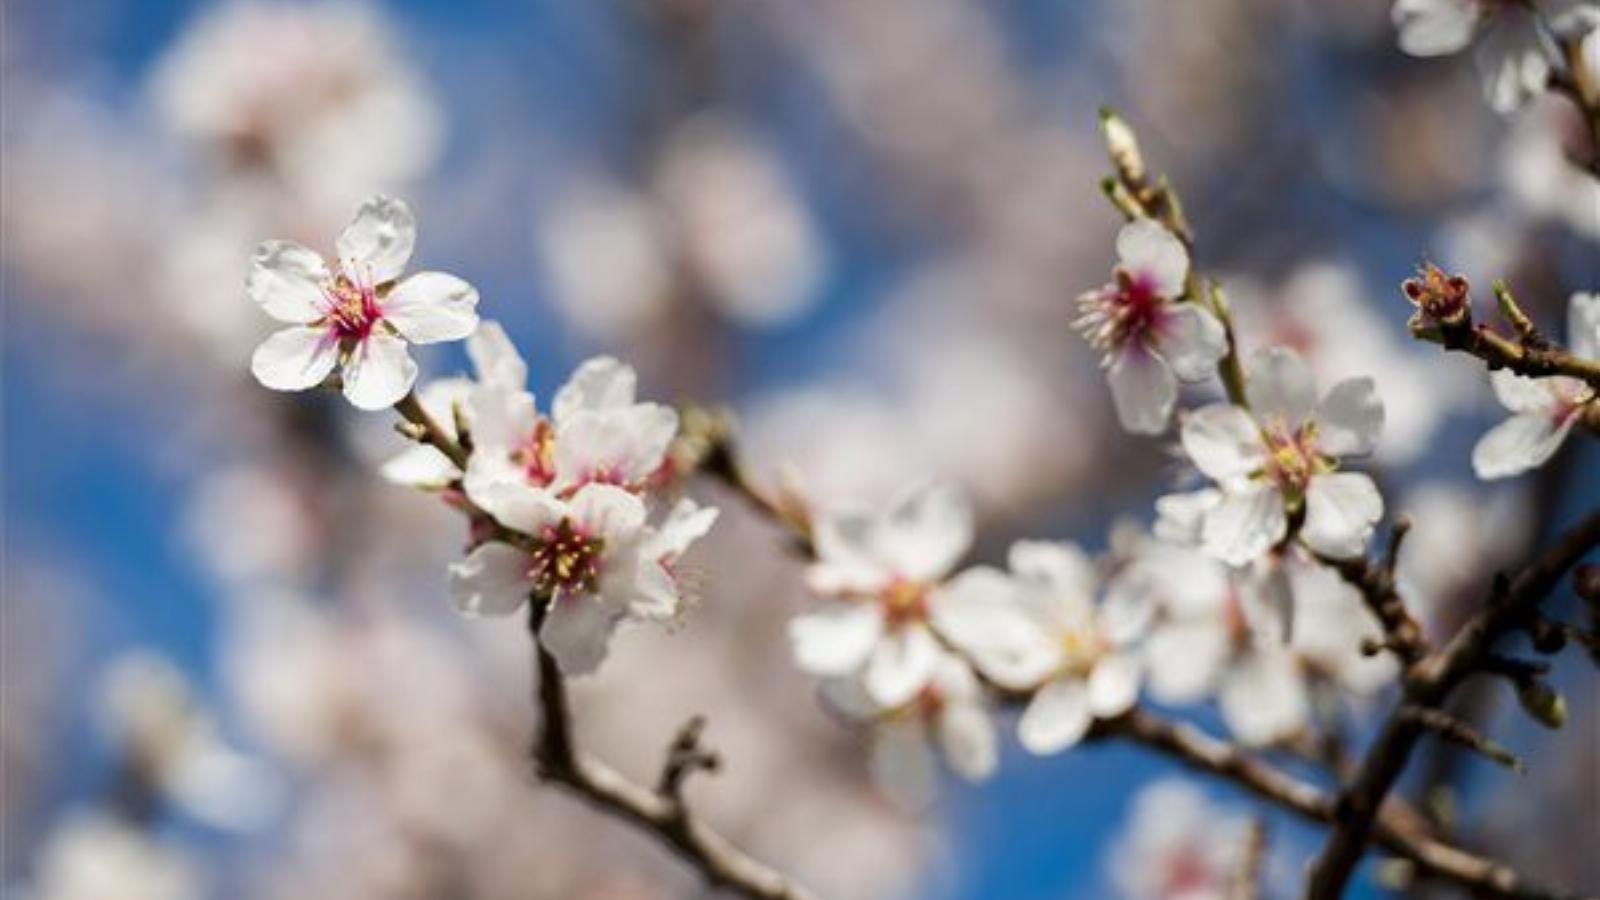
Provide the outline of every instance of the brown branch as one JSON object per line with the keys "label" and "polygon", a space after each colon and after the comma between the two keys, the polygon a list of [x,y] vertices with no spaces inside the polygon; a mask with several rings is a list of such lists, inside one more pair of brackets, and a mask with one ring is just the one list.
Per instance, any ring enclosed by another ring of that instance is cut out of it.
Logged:
{"label": "brown branch", "polygon": [[1265,821],[1259,817],[1251,820],[1248,825],[1242,850],[1229,896],[1230,900],[1260,900],[1263,872],[1267,860],[1268,834]]}
{"label": "brown branch", "polygon": [[1395,571],[1401,545],[1410,528],[1409,519],[1401,516],[1394,524],[1388,547],[1380,564],[1374,565],[1364,559],[1344,560],[1317,555],[1318,561],[1334,570],[1348,583],[1357,589],[1366,605],[1383,627],[1385,637],[1380,649],[1387,649],[1395,653],[1406,667],[1413,665],[1425,656],[1428,648],[1420,626],[1408,611],[1397,587]]}
{"label": "brown branch", "polygon": [[1406,708],[1437,708],[1467,676],[1483,667],[1497,638],[1531,619],[1563,574],[1600,543],[1600,509],[1589,513],[1548,548],[1542,555],[1492,594],[1488,605],[1456,633],[1453,639],[1444,647],[1415,664],[1404,681],[1402,699],[1381,730],[1356,773],[1338,799],[1336,823],[1313,867],[1305,896],[1310,900],[1331,900],[1340,896],[1362,854],[1384,798],[1394,785],[1426,727]]}
{"label": "brown branch", "polygon": [[1553,70],[1550,83],[1552,90],[1570,100],[1584,120],[1589,143],[1587,159],[1572,161],[1593,177],[1600,179],[1600,102],[1593,98],[1600,96],[1600,85],[1585,85],[1578,82],[1579,74],[1587,71],[1581,60],[1581,42],[1577,39],[1569,39],[1562,48],[1566,66]]}
{"label": "brown branch", "polygon": [[[564,787],[594,807],[627,822],[657,838],[703,875],[710,886],[758,900],[816,900],[815,896],[766,864],[750,857],[695,816],[681,797],[682,778],[693,768],[707,769],[706,756],[698,747],[698,728],[685,727],[669,752],[667,770],[675,772],[669,778],[665,770],[660,790],[654,791],[634,783],[600,761],[578,750],[573,741],[570,710],[564,680],[552,656],[537,641],[538,697],[543,724],[533,752],[540,778]],[[694,763],[673,759],[683,753],[694,754]],[[689,749],[679,753],[686,741]]]}
{"label": "brown branch", "polygon": [[466,468],[469,451],[443,429],[422,406],[414,392],[408,392],[394,407],[396,412],[402,416],[410,427],[403,432],[415,440],[435,447],[463,472]]}
{"label": "brown branch", "polygon": [[1581,380],[1600,391],[1600,361],[1576,354],[1540,335],[1504,282],[1495,282],[1494,290],[1499,308],[1516,333],[1513,337],[1502,335],[1486,324],[1473,322],[1464,278],[1447,278],[1436,267],[1425,266],[1421,275],[1404,283],[1404,293],[1420,309],[1408,325],[1412,335],[1418,339],[1438,344],[1448,350],[1466,353],[1483,361],[1490,370],[1506,369],[1526,377],[1542,378],[1560,375]]}

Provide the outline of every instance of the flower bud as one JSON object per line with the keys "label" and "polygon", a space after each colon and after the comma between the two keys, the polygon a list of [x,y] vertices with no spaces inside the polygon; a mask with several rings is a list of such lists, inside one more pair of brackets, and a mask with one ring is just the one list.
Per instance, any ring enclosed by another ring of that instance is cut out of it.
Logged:
{"label": "flower bud", "polygon": [[1446,274],[1442,269],[1430,263],[1422,265],[1417,276],[1404,281],[1401,290],[1418,310],[1409,323],[1413,331],[1435,327],[1456,328],[1471,322],[1471,302],[1468,282],[1463,276]]}
{"label": "flower bud", "polygon": [[1565,724],[1567,716],[1566,703],[1561,694],[1547,683],[1533,678],[1521,682],[1517,687],[1517,697],[1524,710],[1538,722],[1548,728],[1559,729]]}
{"label": "flower bud", "polygon": [[1147,170],[1135,134],[1118,113],[1108,107],[1100,110],[1101,123],[1111,160],[1119,178],[1126,184],[1142,184],[1147,176]]}

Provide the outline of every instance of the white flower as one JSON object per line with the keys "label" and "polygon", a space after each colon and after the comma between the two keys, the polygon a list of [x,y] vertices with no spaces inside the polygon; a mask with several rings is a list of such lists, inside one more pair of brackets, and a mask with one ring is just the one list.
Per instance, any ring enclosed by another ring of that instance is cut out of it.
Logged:
{"label": "white flower", "polygon": [[[925,806],[932,796],[935,762],[929,747],[936,744],[951,770],[968,781],[983,781],[993,774],[997,764],[998,742],[995,727],[988,710],[980,683],[966,662],[952,654],[942,652],[936,657],[927,686],[907,703],[879,717],[873,735],[870,763],[875,780],[895,799],[911,809]],[[848,681],[841,688],[851,690]]]}
{"label": "white flower", "polygon": [[844,677],[861,673],[867,694],[882,708],[898,707],[917,695],[933,676],[939,653],[938,641],[929,626],[932,607],[945,601],[937,587],[970,546],[973,534],[972,512],[962,493],[948,486],[930,486],[903,495],[884,512],[844,505],[818,515],[813,535],[818,559],[807,573],[812,590],[837,599],[824,609],[792,620],[788,633],[800,668],[821,677]]}
{"label": "white flower", "polygon": [[291,241],[267,241],[256,250],[246,282],[247,293],[269,316],[293,325],[268,337],[253,354],[252,371],[264,387],[292,392],[318,386],[336,367],[342,367],[343,393],[358,409],[377,410],[394,405],[410,390],[418,370],[405,345],[465,339],[477,327],[477,291],[459,277],[437,272],[421,272],[399,281],[416,239],[415,217],[403,202],[377,195],[362,205],[352,223],[338,236],[338,271],[330,271],[319,254]]}
{"label": "white flower", "polygon": [[634,492],[642,491],[665,464],[667,452],[679,426],[677,412],[660,404],[635,402],[637,376],[632,368],[611,357],[596,357],[582,364],[556,395],[549,418],[539,415],[533,395],[517,386],[487,385],[474,391],[470,403],[474,448],[466,475],[466,489],[470,497],[501,483],[521,483],[566,495],[591,482],[615,485]]}
{"label": "white flower", "polygon": [[[1562,376],[1531,379],[1503,369],[1492,372],[1491,381],[1498,400],[1514,415],[1485,434],[1474,447],[1472,461],[1476,475],[1485,480],[1514,476],[1538,467],[1554,455],[1576,423],[1595,406],[1597,392],[1580,379]],[[1600,360],[1600,294],[1574,294],[1569,305],[1568,338],[1570,352],[1582,357]]]}
{"label": "white flower", "polygon": [[1451,55],[1463,50],[1478,38],[1477,61],[1487,102],[1498,112],[1507,113],[1545,90],[1551,75],[1551,57],[1557,53],[1545,30],[1564,30],[1576,21],[1577,0],[1533,0],[1529,2],[1508,2],[1504,0],[1397,0],[1392,11],[1402,51],[1420,57]]}
{"label": "white flower", "polygon": [[525,544],[484,543],[450,569],[452,601],[463,614],[501,616],[513,614],[532,598],[547,605],[538,637],[568,675],[592,673],[605,657],[610,636],[622,619],[669,620],[681,606],[678,586],[668,566],[708,526],[714,514],[692,508],[677,510],[660,533],[647,526],[644,502],[623,489],[606,484],[586,484],[566,502],[538,488],[506,482],[474,496],[474,501],[504,526],[524,535]]}
{"label": "white flower", "polygon": [[1349,379],[1336,384],[1318,404],[1312,375],[1296,353],[1276,346],[1259,352],[1249,360],[1247,389],[1250,411],[1224,403],[1204,407],[1184,419],[1181,436],[1184,449],[1200,470],[1215,481],[1223,494],[1218,504],[1204,513],[1200,541],[1210,553],[1233,565],[1245,565],[1287,537],[1291,515],[1305,511],[1298,537],[1318,553],[1344,558],[1361,554],[1383,510],[1382,499],[1369,475],[1337,471],[1338,456],[1371,453],[1383,423],[1383,407],[1374,394],[1371,378]]}
{"label": "white flower", "polygon": [[1122,227],[1116,241],[1119,260],[1112,283],[1078,298],[1083,314],[1075,324],[1102,354],[1119,419],[1126,431],[1155,434],[1165,429],[1177,396],[1177,380],[1196,381],[1205,379],[1226,351],[1225,330],[1213,315],[1193,302],[1178,302],[1185,291],[1190,262],[1183,244],[1162,226],[1150,220],[1137,220]]}
{"label": "white flower", "polygon": [[1154,540],[1145,542],[1107,585],[1108,597],[1117,597],[1116,603],[1128,609],[1153,608],[1153,624],[1143,646],[1149,689],[1155,700],[1183,705],[1215,696],[1227,728],[1243,743],[1258,745],[1280,740],[1298,732],[1309,719],[1310,705],[1302,670],[1290,649],[1283,645],[1282,620],[1274,615],[1274,599],[1263,592],[1259,582],[1231,570],[1199,551]]}
{"label": "white flower", "polygon": [[1143,788],[1134,801],[1132,815],[1109,860],[1113,883],[1123,900],[1224,900],[1232,896],[1243,853],[1246,819],[1210,803],[1198,789],[1181,779],[1167,779]]}
{"label": "white flower", "polygon": [[1139,655],[1130,645],[1141,633],[1152,609],[1143,596],[1126,592],[1109,597],[1104,606],[1094,603],[1099,581],[1094,565],[1075,545],[1025,541],[1014,544],[1010,552],[1011,576],[981,566],[960,574],[942,590],[945,600],[934,609],[934,623],[971,657],[984,674],[1007,689],[1037,690],[1018,724],[1022,745],[1035,754],[1053,754],[1080,741],[1095,717],[1110,718],[1127,711],[1136,702],[1142,668]]}
{"label": "white flower", "polygon": [[51,832],[36,854],[32,887],[25,895],[33,900],[197,900],[207,895],[207,885],[195,860],[153,840],[151,836],[126,823],[101,814],[74,813]]}
{"label": "white flower", "polygon": [[[485,387],[503,391],[519,391],[527,380],[526,365],[498,322],[485,321],[467,338],[467,350],[477,379],[449,378],[431,381],[418,392],[418,402],[433,420],[450,438],[457,439],[456,426],[458,417],[467,420],[470,428],[473,408],[469,401],[474,390]],[[382,475],[393,483],[424,489],[444,488],[464,475],[451,460],[430,444],[416,443],[389,460],[381,468]]]}

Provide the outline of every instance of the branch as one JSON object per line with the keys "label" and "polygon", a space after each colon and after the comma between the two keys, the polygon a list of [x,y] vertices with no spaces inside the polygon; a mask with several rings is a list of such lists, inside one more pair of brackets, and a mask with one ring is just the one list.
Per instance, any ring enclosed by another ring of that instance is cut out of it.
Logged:
{"label": "branch", "polygon": [[1493,593],[1487,606],[1457,632],[1449,644],[1417,663],[1405,680],[1402,698],[1386,722],[1355,775],[1338,799],[1338,819],[1313,867],[1306,894],[1307,900],[1333,900],[1341,895],[1363,851],[1383,800],[1397,780],[1418,740],[1427,729],[1410,708],[1438,708],[1459,683],[1488,662],[1493,643],[1502,635],[1528,621],[1565,572],[1600,543],[1600,510],[1590,512],[1531,564]]}
{"label": "branch", "polygon": [[632,782],[608,766],[578,750],[573,741],[570,710],[563,677],[552,656],[537,641],[538,699],[542,716],[542,730],[533,750],[540,778],[566,788],[596,808],[621,819],[656,837],[702,874],[709,884],[757,900],[816,900],[815,896],[772,868],[746,854],[694,816],[680,795],[682,781],[691,769],[711,768],[707,761],[716,759],[699,749],[697,720],[692,720],[679,735],[669,753],[660,790],[653,791]]}
{"label": "branch", "polygon": [[433,446],[446,456],[458,469],[465,471],[469,454],[468,450],[446,432],[442,428],[422,406],[414,392],[408,392],[395,406],[395,411],[405,419],[407,425],[402,427],[402,432],[413,439]]}
{"label": "branch", "polygon": [[1385,635],[1381,648],[1394,652],[1407,667],[1423,659],[1428,649],[1420,626],[1409,613],[1397,589],[1395,571],[1401,545],[1410,528],[1410,521],[1401,516],[1394,524],[1389,543],[1381,563],[1375,566],[1364,559],[1348,560],[1336,559],[1318,555],[1318,562],[1333,569],[1348,583],[1357,589],[1366,605],[1382,625]]}
{"label": "branch", "polygon": [[1600,390],[1600,361],[1576,354],[1543,337],[1523,311],[1508,287],[1502,282],[1495,282],[1494,290],[1500,310],[1516,332],[1515,337],[1508,337],[1495,331],[1485,323],[1473,323],[1465,278],[1449,276],[1434,266],[1425,264],[1419,276],[1403,282],[1403,292],[1418,309],[1408,326],[1415,338],[1477,357],[1491,370],[1506,369],[1526,377],[1542,378],[1560,375],[1582,380],[1591,387]]}

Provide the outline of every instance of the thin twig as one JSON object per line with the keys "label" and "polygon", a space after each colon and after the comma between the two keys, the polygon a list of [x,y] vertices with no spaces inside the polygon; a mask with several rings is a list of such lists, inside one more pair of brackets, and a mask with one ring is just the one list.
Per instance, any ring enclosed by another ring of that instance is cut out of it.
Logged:
{"label": "thin twig", "polygon": [[1267,859],[1268,839],[1267,826],[1262,818],[1256,817],[1249,822],[1230,894],[1230,900],[1259,900],[1261,894],[1263,871]]}
{"label": "thin twig", "polygon": [[1499,580],[1488,606],[1462,627],[1448,644],[1417,663],[1405,678],[1402,699],[1381,730],[1356,773],[1339,797],[1337,821],[1313,866],[1306,893],[1307,900],[1333,900],[1341,895],[1363,851],[1383,800],[1403,770],[1416,743],[1426,729],[1407,708],[1437,708],[1468,675],[1482,669],[1497,638],[1531,618],[1565,572],[1600,543],[1600,511],[1592,511],[1555,541],[1541,556],[1508,581]]}

